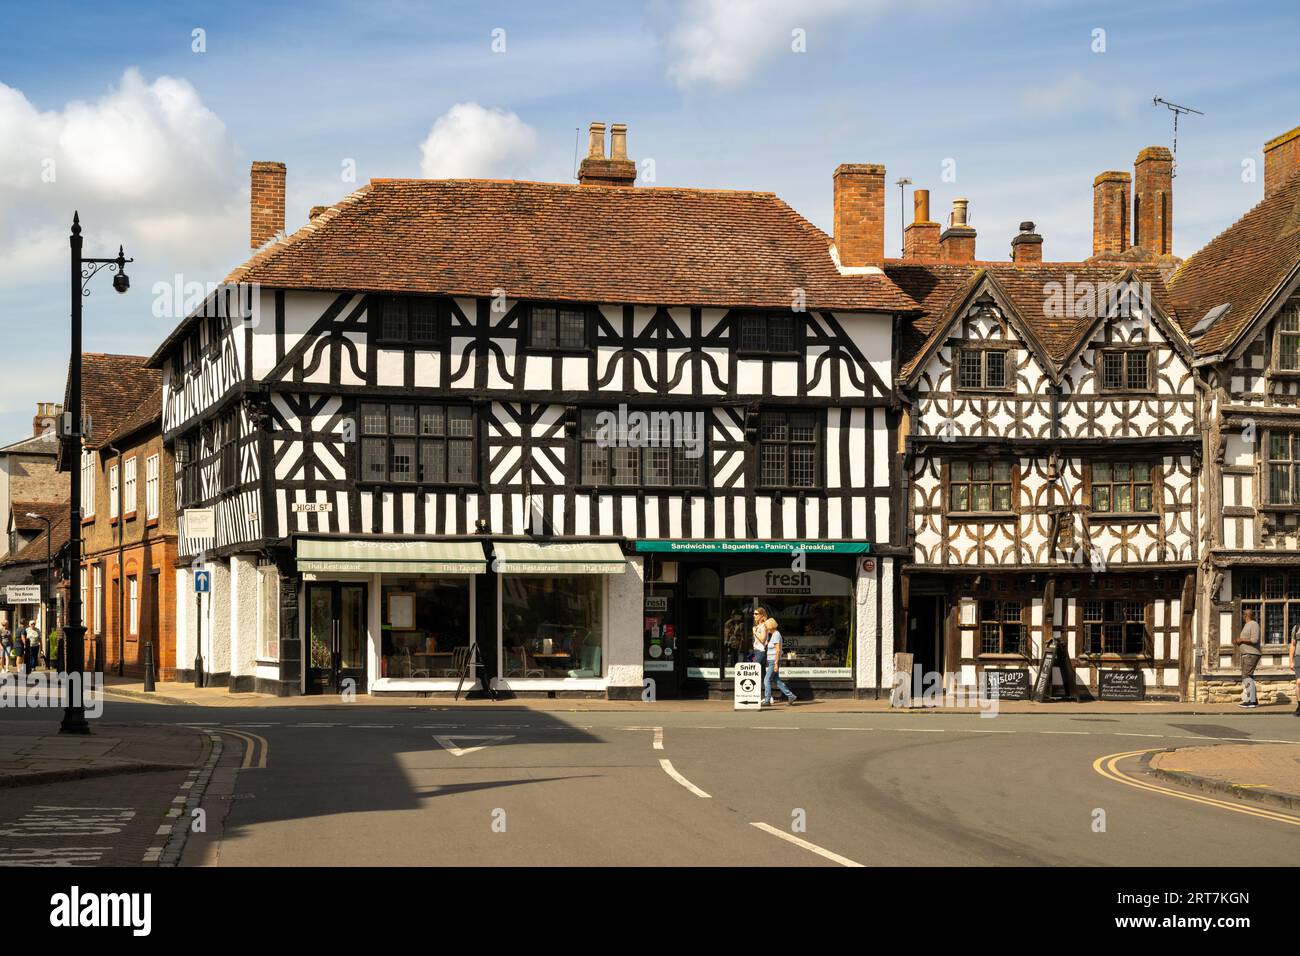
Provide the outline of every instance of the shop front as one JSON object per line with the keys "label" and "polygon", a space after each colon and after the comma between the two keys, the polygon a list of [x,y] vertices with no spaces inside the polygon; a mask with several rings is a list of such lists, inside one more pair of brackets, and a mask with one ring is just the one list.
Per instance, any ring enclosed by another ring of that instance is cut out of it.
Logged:
{"label": "shop front", "polygon": [[[297,564],[305,594],[303,692],[308,693],[404,693],[455,690],[478,635],[474,610],[478,578],[488,570],[481,541],[437,541],[302,539],[296,544]],[[475,674],[469,673],[464,686],[474,688]]]}
{"label": "shop front", "polygon": [[782,675],[801,697],[847,695],[853,692],[858,633],[855,599],[860,562],[871,546],[864,542],[786,541],[636,541],[635,550],[646,558],[642,632],[644,677],[654,681],[655,695],[729,697],[736,663],[752,659],[753,610],[761,605],[777,621],[783,637]]}

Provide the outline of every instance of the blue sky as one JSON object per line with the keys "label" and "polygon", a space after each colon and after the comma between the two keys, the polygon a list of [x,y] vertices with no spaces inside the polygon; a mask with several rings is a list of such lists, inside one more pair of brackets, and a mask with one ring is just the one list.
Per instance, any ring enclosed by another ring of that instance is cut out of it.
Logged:
{"label": "blue sky", "polygon": [[[117,297],[101,277],[87,303],[87,350],[150,353],[175,321],[154,290],[157,283],[217,281],[247,253],[247,164],[257,158],[288,163],[288,227],[302,224],[310,206],[335,201],[373,176],[468,175],[572,181],[575,132],[593,120],[627,123],[630,155],[652,161],[657,184],[771,190],[829,231],[832,170],[841,162],[883,162],[891,183],[902,175],[931,190],[934,219],[945,217],[954,196],[968,196],[981,259],[1005,259],[1019,220],[1035,220],[1051,260],[1090,255],[1092,178],[1103,169],[1128,169],[1141,147],[1171,142],[1170,115],[1150,103],[1155,94],[1205,111],[1180,123],[1174,209],[1174,252],[1186,257],[1262,197],[1262,142],[1300,123],[1300,59],[1294,51],[1300,15],[1293,3],[933,2],[929,0],[745,0],[627,0],[619,4],[441,3],[143,3],[27,5],[0,40],[0,441],[22,437],[37,400],[61,398],[67,354],[67,224],[80,208],[91,255],[110,253],[120,241],[134,257],[132,293]],[[887,251],[896,255],[900,231],[898,189],[888,190]],[[1257,181],[1243,181],[1243,161],[1259,163]],[[792,50],[794,31],[803,31],[805,53]]]}

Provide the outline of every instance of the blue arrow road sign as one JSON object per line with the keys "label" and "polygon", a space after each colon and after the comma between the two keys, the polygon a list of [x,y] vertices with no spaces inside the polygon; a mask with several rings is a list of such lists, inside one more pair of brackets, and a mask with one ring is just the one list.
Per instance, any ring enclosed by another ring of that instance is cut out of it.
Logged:
{"label": "blue arrow road sign", "polygon": [[210,571],[194,571],[194,588],[196,593],[206,593],[210,592]]}

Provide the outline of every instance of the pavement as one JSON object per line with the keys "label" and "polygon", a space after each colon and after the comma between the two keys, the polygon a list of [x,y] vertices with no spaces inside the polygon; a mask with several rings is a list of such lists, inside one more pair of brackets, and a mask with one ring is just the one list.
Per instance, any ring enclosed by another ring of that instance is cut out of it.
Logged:
{"label": "pavement", "polygon": [[[721,713],[734,711],[731,700],[663,699],[651,702],[574,697],[520,697],[495,701],[488,698],[471,698],[359,695],[346,703],[337,694],[286,697],[248,692],[233,693],[224,687],[196,687],[191,683],[157,682],[154,692],[145,692],[142,681],[106,676],[105,692],[123,698],[160,704],[226,708],[381,707],[421,707],[434,710],[453,709],[649,713]],[[999,701],[998,712],[1009,714],[1152,714],[1187,715],[1240,714],[1242,710],[1232,703],[1204,703],[1155,700],[1131,702],[1099,701],[1065,702]],[[978,706],[891,708],[888,697],[872,699],[831,698],[801,702],[792,709],[814,713],[980,713]],[[1289,714],[1295,711],[1295,703],[1258,706],[1254,714]],[[765,710],[785,710],[787,705],[779,704]]]}
{"label": "pavement", "polygon": [[92,733],[88,735],[59,734],[60,718],[38,720],[6,720],[0,735],[0,788],[41,784],[87,778],[190,768],[200,761],[206,750],[205,736],[190,728],[164,724],[106,724],[92,720]]}
{"label": "pavement", "polygon": [[1155,776],[1205,791],[1215,791],[1236,797],[1300,810],[1300,744],[1269,743],[1265,744],[1224,744],[1208,747],[1182,747],[1151,755],[1147,765]]}

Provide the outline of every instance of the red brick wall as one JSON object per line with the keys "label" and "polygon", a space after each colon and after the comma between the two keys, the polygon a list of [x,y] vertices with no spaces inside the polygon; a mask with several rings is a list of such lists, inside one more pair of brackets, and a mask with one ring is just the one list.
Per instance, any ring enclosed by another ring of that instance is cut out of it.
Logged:
{"label": "red brick wall", "polygon": [[834,240],[840,263],[845,266],[881,265],[884,256],[885,166],[877,164],[843,164],[836,169],[834,175]]}
{"label": "red brick wall", "polygon": [[1121,171],[1109,171],[1099,174],[1094,181],[1093,254],[1122,253],[1130,247],[1129,232],[1129,215],[1132,175]]}
{"label": "red brick wall", "polygon": [[259,161],[252,164],[251,173],[250,228],[250,248],[258,248],[278,233],[285,232],[285,195],[286,167],[284,163]]}
{"label": "red brick wall", "polygon": [[1264,176],[1264,191],[1267,198],[1300,170],[1300,127],[1297,127],[1270,140],[1264,146],[1265,165]]}
{"label": "red brick wall", "polygon": [[1135,195],[1134,230],[1133,244],[1159,256],[1171,253],[1173,214],[1172,185],[1173,165],[1172,155],[1166,147],[1152,146],[1141,151],[1135,162],[1134,191]]}

